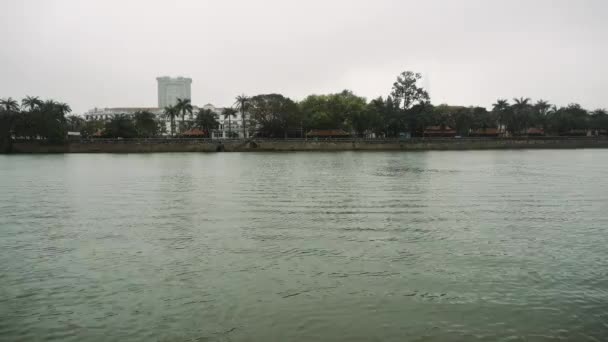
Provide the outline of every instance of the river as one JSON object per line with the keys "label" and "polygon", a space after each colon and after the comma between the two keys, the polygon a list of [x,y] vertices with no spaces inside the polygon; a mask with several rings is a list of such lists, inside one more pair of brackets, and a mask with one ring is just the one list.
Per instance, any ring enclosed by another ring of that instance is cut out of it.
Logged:
{"label": "river", "polygon": [[488,341],[606,340],[608,329],[608,150],[522,150],[518,151],[289,153],[0,155],[0,341]]}

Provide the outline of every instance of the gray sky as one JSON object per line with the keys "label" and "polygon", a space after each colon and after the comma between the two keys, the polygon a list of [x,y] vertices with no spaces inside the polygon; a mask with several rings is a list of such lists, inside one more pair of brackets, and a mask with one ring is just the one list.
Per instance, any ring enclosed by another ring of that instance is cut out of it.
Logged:
{"label": "gray sky", "polygon": [[488,106],[499,97],[509,98],[523,96],[546,99],[561,105],[575,101],[590,109],[608,105],[608,0],[416,0],[66,0],[2,0],[0,16],[0,97],[34,95],[68,102],[78,114],[93,107],[156,106],[156,77],[163,75],[193,77],[192,96],[194,104],[231,105],[236,95],[277,92],[298,100],[312,93],[337,92],[347,88],[367,98],[387,95],[397,74],[405,70],[419,71],[426,75],[433,103]]}

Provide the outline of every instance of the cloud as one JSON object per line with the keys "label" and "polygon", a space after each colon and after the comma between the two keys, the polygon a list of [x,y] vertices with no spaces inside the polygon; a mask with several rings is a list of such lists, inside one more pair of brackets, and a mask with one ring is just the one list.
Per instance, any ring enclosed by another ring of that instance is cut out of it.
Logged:
{"label": "cloud", "polygon": [[604,96],[608,91],[608,67],[604,62],[608,53],[608,24],[603,18],[608,6],[604,1],[498,1],[465,0],[457,1],[360,0],[308,1],[283,0],[173,1],[114,0],[94,1],[60,0],[5,0],[1,21],[0,96],[22,97],[27,94],[53,98],[70,103],[77,112],[104,106],[150,106],[156,103],[156,77],[160,75],[192,76],[193,103],[198,104],[213,103],[219,105],[231,104],[235,95],[278,92],[299,100],[310,93],[334,92],[347,88],[369,98],[387,94],[396,75],[404,70],[416,70],[426,74],[434,102],[489,105],[498,97],[526,96],[547,99],[558,104],[577,102],[592,108],[607,106]]}

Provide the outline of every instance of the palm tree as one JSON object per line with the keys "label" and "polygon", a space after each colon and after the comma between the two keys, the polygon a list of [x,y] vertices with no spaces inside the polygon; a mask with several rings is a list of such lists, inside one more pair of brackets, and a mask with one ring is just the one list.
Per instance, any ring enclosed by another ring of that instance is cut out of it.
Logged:
{"label": "palm tree", "polygon": [[178,113],[178,115],[181,111],[182,123],[182,129],[185,129],[185,114],[188,113],[192,116],[193,108],[191,104],[191,100],[186,98],[182,99],[178,98],[175,107]]}
{"label": "palm tree", "polygon": [[58,111],[62,113],[64,115],[71,112],[72,111],[71,108],[68,104],[64,103],[56,103],[56,107]]}
{"label": "palm tree", "polygon": [[51,112],[56,109],[57,109],[58,104],[56,101],[52,100],[47,100],[43,102],[42,102],[40,106],[40,109],[45,112]]}
{"label": "palm tree", "polygon": [[168,106],[164,108],[164,114],[165,118],[169,118],[170,120],[171,132],[171,136],[175,136],[175,118],[180,114],[175,106]]}
{"label": "palm tree", "polygon": [[231,129],[231,117],[235,117],[237,112],[234,108],[227,107],[229,108],[223,108],[222,114],[224,117],[224,119],[228,118],[229,122],[228,128],[229,132],[229,138],[232,138]]}
{"label": "palm tree", "polygon": [[217,129],[219,127],[218,116],[216,113],[209,109],[200,109],[196,115],[195,122],[195,127],[199,128],[208,132],[209,134],[213,129]]}
{"label": "palm tree", "polygon": [[241,117],[243,129],[243,138],[246,138],[246,129],[245,118],[245,114],[248,110],[250,106],[250,97],[249,97],[244,94],[243,94],[236,97],[236,101],[235,103],[236,107],[241,113]]}
{"label": "palm tree", "polygon": [[514,98],[513,111],[514,116],[511,124],[513,133],[522,131],[527,129],[529,125],[530,117],[529,117],[531,107],[530,103],[531,99],[522,97],[520,98]]}
{"label": "palm tree", "polygon": [[493,112],[495,112],[497,116],[498,120],[498,125],[499,129],[502,129],[502,125],[504,124],[506,111],[507,112],[509,110],[510,106],[507,99],[498,99],[496,103],[494,104],[493,105]]}
{"label": "palm tree", "polygon": [[601,135],[603,130],[604,133],[608,133],[608,111],[605,109],[596,109],[589,114],[591,114],[590,121],[590,126],[595,129],[595,135]]}
{"label": "palm tree", "polygon": [[526,98],[520,97],[522,98],[515,98],[513,99],[515,103],[514,102],[514,107],[524,108],[530,104],[528,103],[532,100],[530,98]]}
{"label": "palm tree", "polygon": [[29,108],[30,111],[34,111],[36,108],[42,106],[42,101],[38,98],[40,97],[32,96],[26,96],[26,98],[22,99],[22,107],[27,108]]}
{"label": "palm tree", "polygon": [[66,118],[67,122],[68,130],[74,132],[78,132],[82,130],[85,124],[85,120],[84,119],[80,117],[75,115],[72,115]]}
{"label": "palm tree", "polygon": [[535,105],[535,106],[539,113],[543,115],[547,115],[552,106],[548,101],[543,100],[539,100]]}
{"label": "palm tree", "polygon": [[493,105],[493,110],[498,111],[502,111],[506,110],[510,106],[507,99],[498,99],[496,103],[494,104]]}
{"label": "palm tree", "polygon": [[534,106],[535,113],[537,117],[535,119],[541,123],[543,127],[543,130],[547,131],[547,117],[551,112],[553,106],[547,101],[543,100],[539,100]]}
{"label": "palm tree", "polygon": [[0,100],[0,105],[5,107],[4,108],[4,109],[9,112],[16,112],[20,109],[19,108],[18,102],[10,97],[9,98]]}

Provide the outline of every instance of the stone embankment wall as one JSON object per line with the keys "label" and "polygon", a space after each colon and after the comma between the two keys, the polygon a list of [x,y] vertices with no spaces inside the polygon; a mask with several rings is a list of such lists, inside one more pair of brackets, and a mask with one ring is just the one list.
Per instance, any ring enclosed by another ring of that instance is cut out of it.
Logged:
{"label": "stone embankment wall", "polygon": [[165,141],[160,142],[150,141],[115,141],[93,142],[71,142],[64,145],[52,145],[36,142],[14,142],[12,148],[12,153],[145,153],[168,152],[224,152],[273,151],[392,151],[460,150],[518,149],[608,148],[608,138],[579,138],[575,139],[563,138],[543,139],[422,139],[399,141],[304,141],[263,140],[246,142],[240,141],[228,141],[222,142],[197,140]]}

